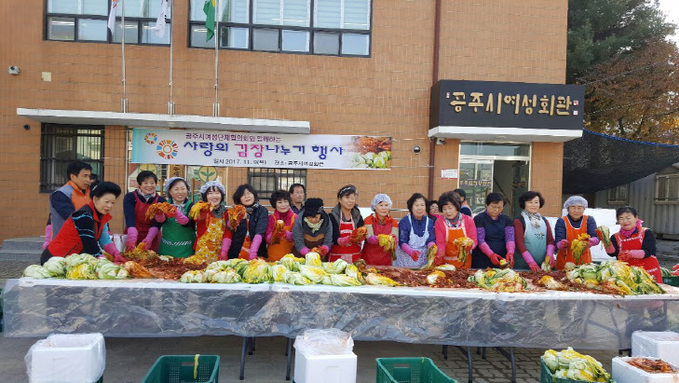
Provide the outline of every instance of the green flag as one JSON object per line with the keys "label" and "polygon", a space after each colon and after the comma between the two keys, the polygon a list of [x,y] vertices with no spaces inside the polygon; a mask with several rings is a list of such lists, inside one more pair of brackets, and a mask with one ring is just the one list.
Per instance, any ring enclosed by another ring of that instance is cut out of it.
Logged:
{"label": "green flag", "polygon": [[215,0],[206,0],[204,6],[203,10],[206,15],[206,22],[205,24],[207,29],[206,40],[207,42],[214,36],[215,24]]}

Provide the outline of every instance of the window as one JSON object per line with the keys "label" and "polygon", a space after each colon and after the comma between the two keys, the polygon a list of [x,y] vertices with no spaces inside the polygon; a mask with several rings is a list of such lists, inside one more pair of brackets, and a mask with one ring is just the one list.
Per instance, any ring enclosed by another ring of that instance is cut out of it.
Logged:
{"label": "window", "polygon": [[[108,23],[108,16],[110,9],[110,0],[47,0],[45,20],[45,36],[46,40],[89,42],[120,43],[122,39],[121,17],[122,13],[122,1],[118,4],[117,16],[113,35],[109,34]],[[171,32],[171,17],[169,8],[166,17],[167,24],[163,38],[158,37],[153,29],[161,10],[160,1],[150,0],[125,0],[125,43],[136,44],[169,45]]]}
{"label": "window", "polygon": [[668,202],[675,203],[679,202],[679,174],[662,174],[664,175],[657,174],[655,181],[655,202]]}
{"label": "window", "polygon": [[97,174],[100,180],[104,180],[104,169],[103,165],[104,151],[104,126],[86,126],[43,124],[41,130],[41,161],[40,192],[53,192],[69,181],[66,172],[68,164],[75,160],[80,160],[92,165],[92,173]]}
{"label": "window", "polygon": [[621,185],[613,188],[608,189],[607,198],[609,204],[627,204],[628,200],[628,185]]}
{"label": "window", "polygon": [[[219,47],[229,49],[345,56],[370,56],[371,0],[219,0],[215,17],[219,22]],[[206,41],[205,13],[203,11],[204,0],[190,0],[190,47],[214,48],[215,40]]]}
{"label": "window", "polygon": [[283,169],[261,168],[248,168],[248,183],[254,187],[262,204],[268,204],[267,200],[275,190],[289,190],[290,184],[299,183],[306,185],[307,173],[306,169]]}

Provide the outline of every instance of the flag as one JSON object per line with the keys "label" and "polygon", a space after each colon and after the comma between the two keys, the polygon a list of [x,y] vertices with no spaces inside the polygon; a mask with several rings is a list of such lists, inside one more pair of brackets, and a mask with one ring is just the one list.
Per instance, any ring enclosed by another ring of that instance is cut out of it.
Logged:
{"label": "flag", "polygon": [[108,23],[108,27],[113,35],[114,32],[115,24],[116,17],[117,7],[119,0],[112,0],[111,3],[111,7],[109,15]]}
{"label": "flag", "polygon": [[161,0],[161,11],[156,21],[154,28],[156,34],[159,38],[163,38],[165,31],[166,25],[166,21],[165,21],[168,8],[168,0]]}
{"label": "flag", "polygon": [[215,24],[215,0],[206,0],[204,6],[203,10],[206,15],[206,29],[207,27],[206,41],[208,41],[214,36]]}

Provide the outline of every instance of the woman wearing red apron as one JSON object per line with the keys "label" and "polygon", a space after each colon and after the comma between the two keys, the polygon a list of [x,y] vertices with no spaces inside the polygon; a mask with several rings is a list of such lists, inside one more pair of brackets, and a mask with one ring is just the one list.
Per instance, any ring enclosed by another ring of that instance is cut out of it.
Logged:
{"label": "woman wearing red apron", "polygon": [[355,185],[346,185],[338,191],[338,203],[333,209],[330,214],[330,218],[333,228],[333,245],[330,250],[328,258],[328,262],[333,262],[338,259],[342,259],[351,264],[361,258],[361,243],[364,238],[353,236],[355,230],[365,225],[359,210],[356,205],[357,191]]}
{"label": "woman wearing red apron", "polygon": [[[368,217],[364,222],[367,229],[366,240],[363,247],[362,253],[362,257],[368,265],[381,265],[392,266],[392,255],[398,242],[398,224],[389,214],[392,204],[390,197],[385,194],[377,194],[373,199],[371,206],[374,213]],[[379,243],[379,235],[387,235],[392,237],[393,249],[386,251]]]}
{"label": "woman wearing red apron", "polygon": [[[583,215],[588,206],[587,200],[580,196],[571,196],[565,202],[563,207],[568,213],[567,215],[558,219],[555,225],[555,240],[558,250],[556,262],[556,269],[563,270],[568,262],[577,265],[592,263],[591,251],[588,249],[599,244],[599,240],[596,233],[597,224],[592,216]],[[588,234],[590,237],[586,248],[580,258],[576,259],[571,250],[571,245],[574,240],[578,238],[581,234]]]}
{"label": "woman wearing red apron", "polygon": [[[291,253],[294,246],[292,231],[293,226],[296,220],[297,216],[291,209],[292,200],[289,192],[284,190],[280,190],[272,193],[270,200],[271,206],[275,208],[274,212],[268,218],[268,222],[266,230],[266,241],[267,245],[268,261],[272,262],[280,260],[284,256]],[[282,228],[276,228],[282,224]]]}
{"label": "woman wearing red apron", "polygon": [[638,218],[636,210],[631,207],[624,207],[617,209],[616,214],[617,220],[621,227],[619,232],[611,236],[611,245],[606,248],[606,252],[620,260],[626,262],[631,266],[643,267],[658,283],[662,283],[662,277],[658,260],[655,256],[656,252],[656,241],[654,233],[650,229],[642,227],[642,221]]}
{"label": "woman wearing red apron", "polygon": [[[472,250],[477,244],[476,226],[473,219],[469,216],[460,212],[461,206],[460,198],[454,192],[446,192],[440,196],[438,203],[443,213],[443,217],[437,220],[435,224],[435,229],[436,243],[438,248],[436,258],[436,264],[440,264],[447,263],[459,268],[467,269],[471,268],[472,258]],[[470,239],[474,242],[466,249],[467,253],[465,260],[460,259],[460,250],[454,240],[465,237]]]}
{"label": "woman wearing red apron", "polygon": [[[125,245],[127,251],[133,250],[140,242],[144,242],[146,249],[157,251],[160,242],[160,238],[157,234],[161,225],[154,217],[150,222],[146,220],[146,213],[151,204],[159,202],[166,202],[166,199],[156,193],[157,176],[152,171],[141,171],[137,176],[138,189],[125,195],[123,202],[123,206],[127,238]],[[164,222],[165,216],[161,213],[156,216]]]}

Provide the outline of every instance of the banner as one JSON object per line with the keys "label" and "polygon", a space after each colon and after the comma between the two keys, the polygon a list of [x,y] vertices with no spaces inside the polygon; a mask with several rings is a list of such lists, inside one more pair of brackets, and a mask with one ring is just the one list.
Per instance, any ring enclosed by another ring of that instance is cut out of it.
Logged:
{"label": "banner", "polygon": [[385,170],[390,168],[392,137],[332,135],[313,135],[200,131],[133,128],[131,163],[142,163],[242,167],[323,169],[380,169]]}

